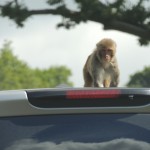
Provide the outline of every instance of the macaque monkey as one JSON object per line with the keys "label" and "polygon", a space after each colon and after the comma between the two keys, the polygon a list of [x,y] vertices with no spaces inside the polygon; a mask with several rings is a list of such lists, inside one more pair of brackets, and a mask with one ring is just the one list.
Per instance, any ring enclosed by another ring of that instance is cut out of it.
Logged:
{"label": "macaque monkey", "polygon": [[96,44],[96,48],[91,55],[89,55],[83,69],[84,85],[84,87],[117,87],[119,82],[119,70],[116,57],[116,43],[111,39],[104,38],[99,42]]}

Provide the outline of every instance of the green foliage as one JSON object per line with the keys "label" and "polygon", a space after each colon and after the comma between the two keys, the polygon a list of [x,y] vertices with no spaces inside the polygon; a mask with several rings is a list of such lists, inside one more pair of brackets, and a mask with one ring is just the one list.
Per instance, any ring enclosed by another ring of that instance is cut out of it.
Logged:
{"label": "green foliage", "polygon": [[1,9],[1,14],[4,18],[5,16],[9,17],[9,18],[14,20],[18,25],[18,26],[22,27],[23,26],[23,22],[30,16],[26,7],[22,4],[18,5],[20,4],[14,2],[14,1],[10,2],[7,2]]}
{"label": "green foliage", "polygon": [[150,42],[150,41],[147,40],[143,38],[140,38],[138,39],[141,46],[144,45],[148,45]]}
{"label": "green foliage", "polygon": [[64,66],[53,66],[47,69],[42,70],[38,69],[35,69],[35,74],[40,78],[42,82],[42,86],[47,87],[55,87],[61,84],[66,84],[72,86],[73,86],[73,83],[69,81],[68,82],[68,77],[71,76],[71,71]]}
{"label": "green foliage", "polygon": [[12,52],[12,48],[10,47],[11,43],[10,42],[6,42],[3,47],[3,48],[0,49],[0,90],[20,89],[39,88],[44,88],[55,87],[60,84],[66,84],[71,86],[73,85],[72,82],[68,81],[69,76],[71,76],[71,71],[64,66],[57,66],[42,70],[38,69],[32,69],[24,62],[18,59]]}
{"label": "green foliage", "polygon": [[133,88],[138,87],[150,87],[150,67],[146,67],[141,71],[137,72],[134,74],[130,76],[130,79],[128,83],[127,82],[127,87],[135,87]]}

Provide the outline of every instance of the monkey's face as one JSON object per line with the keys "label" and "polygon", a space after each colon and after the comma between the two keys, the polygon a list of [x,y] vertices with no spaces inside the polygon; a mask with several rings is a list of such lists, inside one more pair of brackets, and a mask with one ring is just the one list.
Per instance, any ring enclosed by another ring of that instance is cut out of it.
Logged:
{"label": "monkey's face", "polygon": [[113,50],[111,49],[110,49],[105,48],[101,49],[99,53],[100,53],[100,56],[103,61],[110,62],[113,56]]}
{"label": "monkey's face", "polygon": [[107,62],[111,62],[112,58],[115,56],[116,48],[116,44],[113,40],[109,39],[105,39],[101,40],[98,44],[97,42],[98,57],[100,57],[102,61]]}

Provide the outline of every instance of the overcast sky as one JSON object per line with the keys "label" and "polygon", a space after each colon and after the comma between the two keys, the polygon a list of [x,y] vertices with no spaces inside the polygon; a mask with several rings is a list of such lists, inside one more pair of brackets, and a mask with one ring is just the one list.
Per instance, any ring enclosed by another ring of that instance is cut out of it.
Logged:
{"label": "overcast sky", "polygon": [[[93,50],[97,42],[103,38],[111,38],[115,40],[117,44],[117,56],[121,74],[120,78],[120,82],[119,86],[123,88],[128,81],[130,75],[136,72],[142,70],[146,66],[150,66],[150,58],[149,60],[150,52],[150,46],[144,47],[139,46],[138,41],[138,37],[132,35],[117,31],[110,30],[104,31],[102,24],[91,22],[85,23],[87,24],[82,23],[74,28],[69,30],[62,28],[57,29],[56,24],[60,22],[61,18],[57,16],[48,15],[42,16],[43,15],[30,18],[25,22],[25,26],[22,28],[17,28],[16,24],[6,18],[0,18],[0,48],[1,48],[5,40],[11,40],[14,54],[18,56],[18,58],[26,62],[30,66],[34,68],[36,67],[41,68],[47,68],[54,65],[64,65],[72,70],[72,76],[70,79],[74,84],[75,87],[83,87],[83,81],[82,70],[85,62],[88,56]],[[41,0],[35,2],[34,8],[41,8],[45,6]],[[31,1],[25,0],[30,4],[31,4]],[[29,6],[32,7],[33,3]]]}

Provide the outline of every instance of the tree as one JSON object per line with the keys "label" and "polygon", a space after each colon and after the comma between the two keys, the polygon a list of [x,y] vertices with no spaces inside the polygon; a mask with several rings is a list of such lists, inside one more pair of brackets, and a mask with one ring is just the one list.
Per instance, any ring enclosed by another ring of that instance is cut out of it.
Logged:
{"label": "tree", "polygon": [[73,26],[82,22],[92,21],[96,22],[101,23],[104,25],[104,29],[106,30],[111,29],[117,30],[135,35],[139,37],[139,41],[141,45],[146,45],[149,43],[150,39],[150,16],[149,1],[147,0],[139,0],[135,1],[125,0],[116,0],[112,1],[106,0],[108,1],[102,0],[72,0],[72,2],[76,6],[77,6],[76,10],[72,10],[72,9],[68,7],[66,0],[45,0],[45,4],[46,2],[48,3],[50,7],[49,9],[29,10],[26,5],[20,2],[22,1],[13,0],[9,0],[9,2],[6,1],[6,3],[0,6],[1,12],[1,16],[4,17],[8,17],[16,22],[18,26],[22,27],[27,18],[31,17],[33,15],[47,15],[45,14],[59,15],[63,17],[62,22],[57,25],[59,27],[63,26],[67,28],[68,29]]}
{"label": "tree", "polygon": [[130,76],[130,79],[128,83],[127,84],[128,87],[135,87],[133,88],[138,87],[150,87],[150,67],[146,67],[141,71],[137,72],[134,74]]}
{"label": "tree", "polygon": [[58,85],[63,83],[72,86],[73,84],[68,79],[71,74],[71,71],[64,66],[58,66],[49,68],[44,70],[36,69],[32,69],[24,62],[18,59],[12,52],[11,43],[9,42],[5,42],[4,46],[0,50],[0,90],[20,89],[37,88],[42,88],[55,87]]}
{"label": "tree", "polygon": [[67,79],[71,76],[71,72],[67,67],[63,66],[53,66],[47,69],[39,70],[41,69],[35,69],[35,74],[41,79],[42,83],[43,86],[46,87],[55,87],[61,84],[65,84],[70,86],[74,86],[72,85],[74,84]]}

